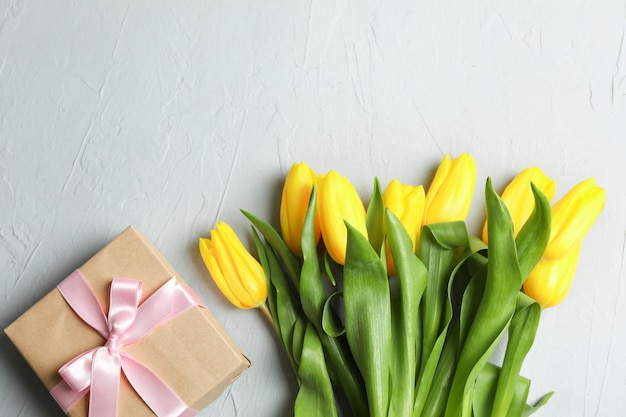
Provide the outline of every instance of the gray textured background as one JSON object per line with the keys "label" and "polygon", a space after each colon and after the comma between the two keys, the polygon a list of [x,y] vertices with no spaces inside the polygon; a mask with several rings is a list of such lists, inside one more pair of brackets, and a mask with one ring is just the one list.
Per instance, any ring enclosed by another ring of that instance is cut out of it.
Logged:
{"label": "gray textured background", "polygon": [[[200,261],[196,243],[222,218],[250,241],[248,225],[238,209],[244,208],[276,223],[281,182],[292,163],[303,160],[319,172],[334,169],[349,177],[368,201],[374,174],[385,184],[394,177],[408,183],[428,183],[443,153],[471,152],[478,165],[478,184],[468,222],[472,231],[479,231],[484,215],[482,188],[487,175],[500,190],[520,169],[537,164],[558,183],[557,197],[581,180],[593,175],[608,194],[605,210],[584,243],[580,264],[570,295],[562,305],[544,312],[537,339],[522,372],[533,380],[531,399],[553,389],[557,393],[539,416],[617,416],[626,414],[626,305],[623,264],[626,223],[626,53],[624,49],[626,10],[625,1],[449,1],[142,1],[48,1],[0,0],[0,327],[6,326],[128,225],[134,225],[150,237],[197,292],[207,301],[213,313],[253,361],[253,367],[200,415],[205,416],[280,416],[292,405],[295,381],[275,336],[257,311],[239,311],[223,300]],[[63,415],[4,335],[0,337],[0,415],[26,417]]]}

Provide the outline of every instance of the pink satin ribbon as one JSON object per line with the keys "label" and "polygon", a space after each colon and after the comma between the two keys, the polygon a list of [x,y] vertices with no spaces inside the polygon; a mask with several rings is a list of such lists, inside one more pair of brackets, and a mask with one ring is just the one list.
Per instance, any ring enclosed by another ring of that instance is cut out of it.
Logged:
{"label": "pink satin ribbon", "polygon": [[179,285],[173,277],[139,306],[143,286],[141,281],[115,277],[111,285],[109,314],[105,315],[93,291],[80,271],[76,270],[56,287],[79,317],[106,339],[105,345],[90,350],[79,355],[64,365],[59,371],[63,380],[52,389],[51,393],[66,413],[85,395],[89,393],[89,417],[116,417],[118,413],[118,401],[121,371],[125,375],[132,387],[153,412],[160,417],[193,417],[199,412],[191,408],[163,381],[149,369],[123,350],[123,346],[136,342],[156,328],[196,305],[205,307],[195,293],[187,287]]}

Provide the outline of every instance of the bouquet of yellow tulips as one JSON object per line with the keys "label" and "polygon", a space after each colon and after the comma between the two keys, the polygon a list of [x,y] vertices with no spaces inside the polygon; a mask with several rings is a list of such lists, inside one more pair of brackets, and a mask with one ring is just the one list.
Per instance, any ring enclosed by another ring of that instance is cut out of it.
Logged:
{"label": "bouquet of yellow tulips", "polygon": [[[468,234],[465,223],[477,176],[472,156],[465,154],[453,160],[446,154],[428,190],[392,180],[383,192],[375,178],[372,198],[366,208],[350,181],[336,172],[318,175],[304,163],[294,165],[285,179],[280,210],[280,231],[247,211],[242,212],[252,222],[258,260],[248,252],[228,224],[220,222],[209,239],[200,239],[200,254],[220,290],[237,308],[261,308],[271,319],[297,376],[299,389],[294,406],[294,416],[337,416],[341,403],[334,396],[339,391],[349,407],[341,415],[381,417],[515,417],[528,416],[548,401],[551,393],[532,405],[527,404],[530,381],[520,375],[521,366],[534,340],[542,308],[558,304],[567,295],[575,270],[583,238],[603,208],[606,193],[591,178],[577,185],[552,207],[550,201],[555,193],[555,184],[538,168],[525,169],[498,196],[488,178],[485,189],[487,216],[482,239]],[[499,365],[489,362],[492,352],[506,339],[505,355]]]}

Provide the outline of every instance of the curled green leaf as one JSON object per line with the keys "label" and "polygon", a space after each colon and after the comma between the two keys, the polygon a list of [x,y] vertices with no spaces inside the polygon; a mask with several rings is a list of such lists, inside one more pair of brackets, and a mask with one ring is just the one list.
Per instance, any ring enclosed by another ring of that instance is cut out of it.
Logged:
{"label": "curled green leaf", "polygon": [[328,336],[333,337],[337,337],[345,333],[345,327],[337,313],[335,308],[333,308],[333,304],[336,299],[343,297],[343,292],[337,291],[330,295],[327,299],[324,305],[322,316],[322,327],[324,331]]}

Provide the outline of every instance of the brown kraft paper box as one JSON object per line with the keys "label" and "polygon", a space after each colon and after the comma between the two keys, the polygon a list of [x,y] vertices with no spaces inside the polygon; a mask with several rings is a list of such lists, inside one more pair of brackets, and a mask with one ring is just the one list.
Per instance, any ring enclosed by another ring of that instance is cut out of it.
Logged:
{"label": "brown kraft paper box", "polygon": [[[246,370],[251,364],[206,308],[194,307],[161,326],[134,344],[127,345],[123,349],[150,369],[171,387],[186,404],[197,410],[201,410],[218,397],[229,384]],[[62,380],[57,372],[65,363],[82,353],[105,343],[102,336],[80,319],[55,288],[4,330],[49,391]],[[143,282],[142,302],[172,277],[176,277],[178,282],[184,284],[180,276],[150,241],[133,227],[129,227],[79,268],[93,290],[104,312],[108,312],[110,286],[113,278],[119,277],[136,279]],[[122,374],[118,403],[119,417],[155,416],[136,393]],[[67,412],[70,417],[85,417],[88,413],[88,394]]]}

